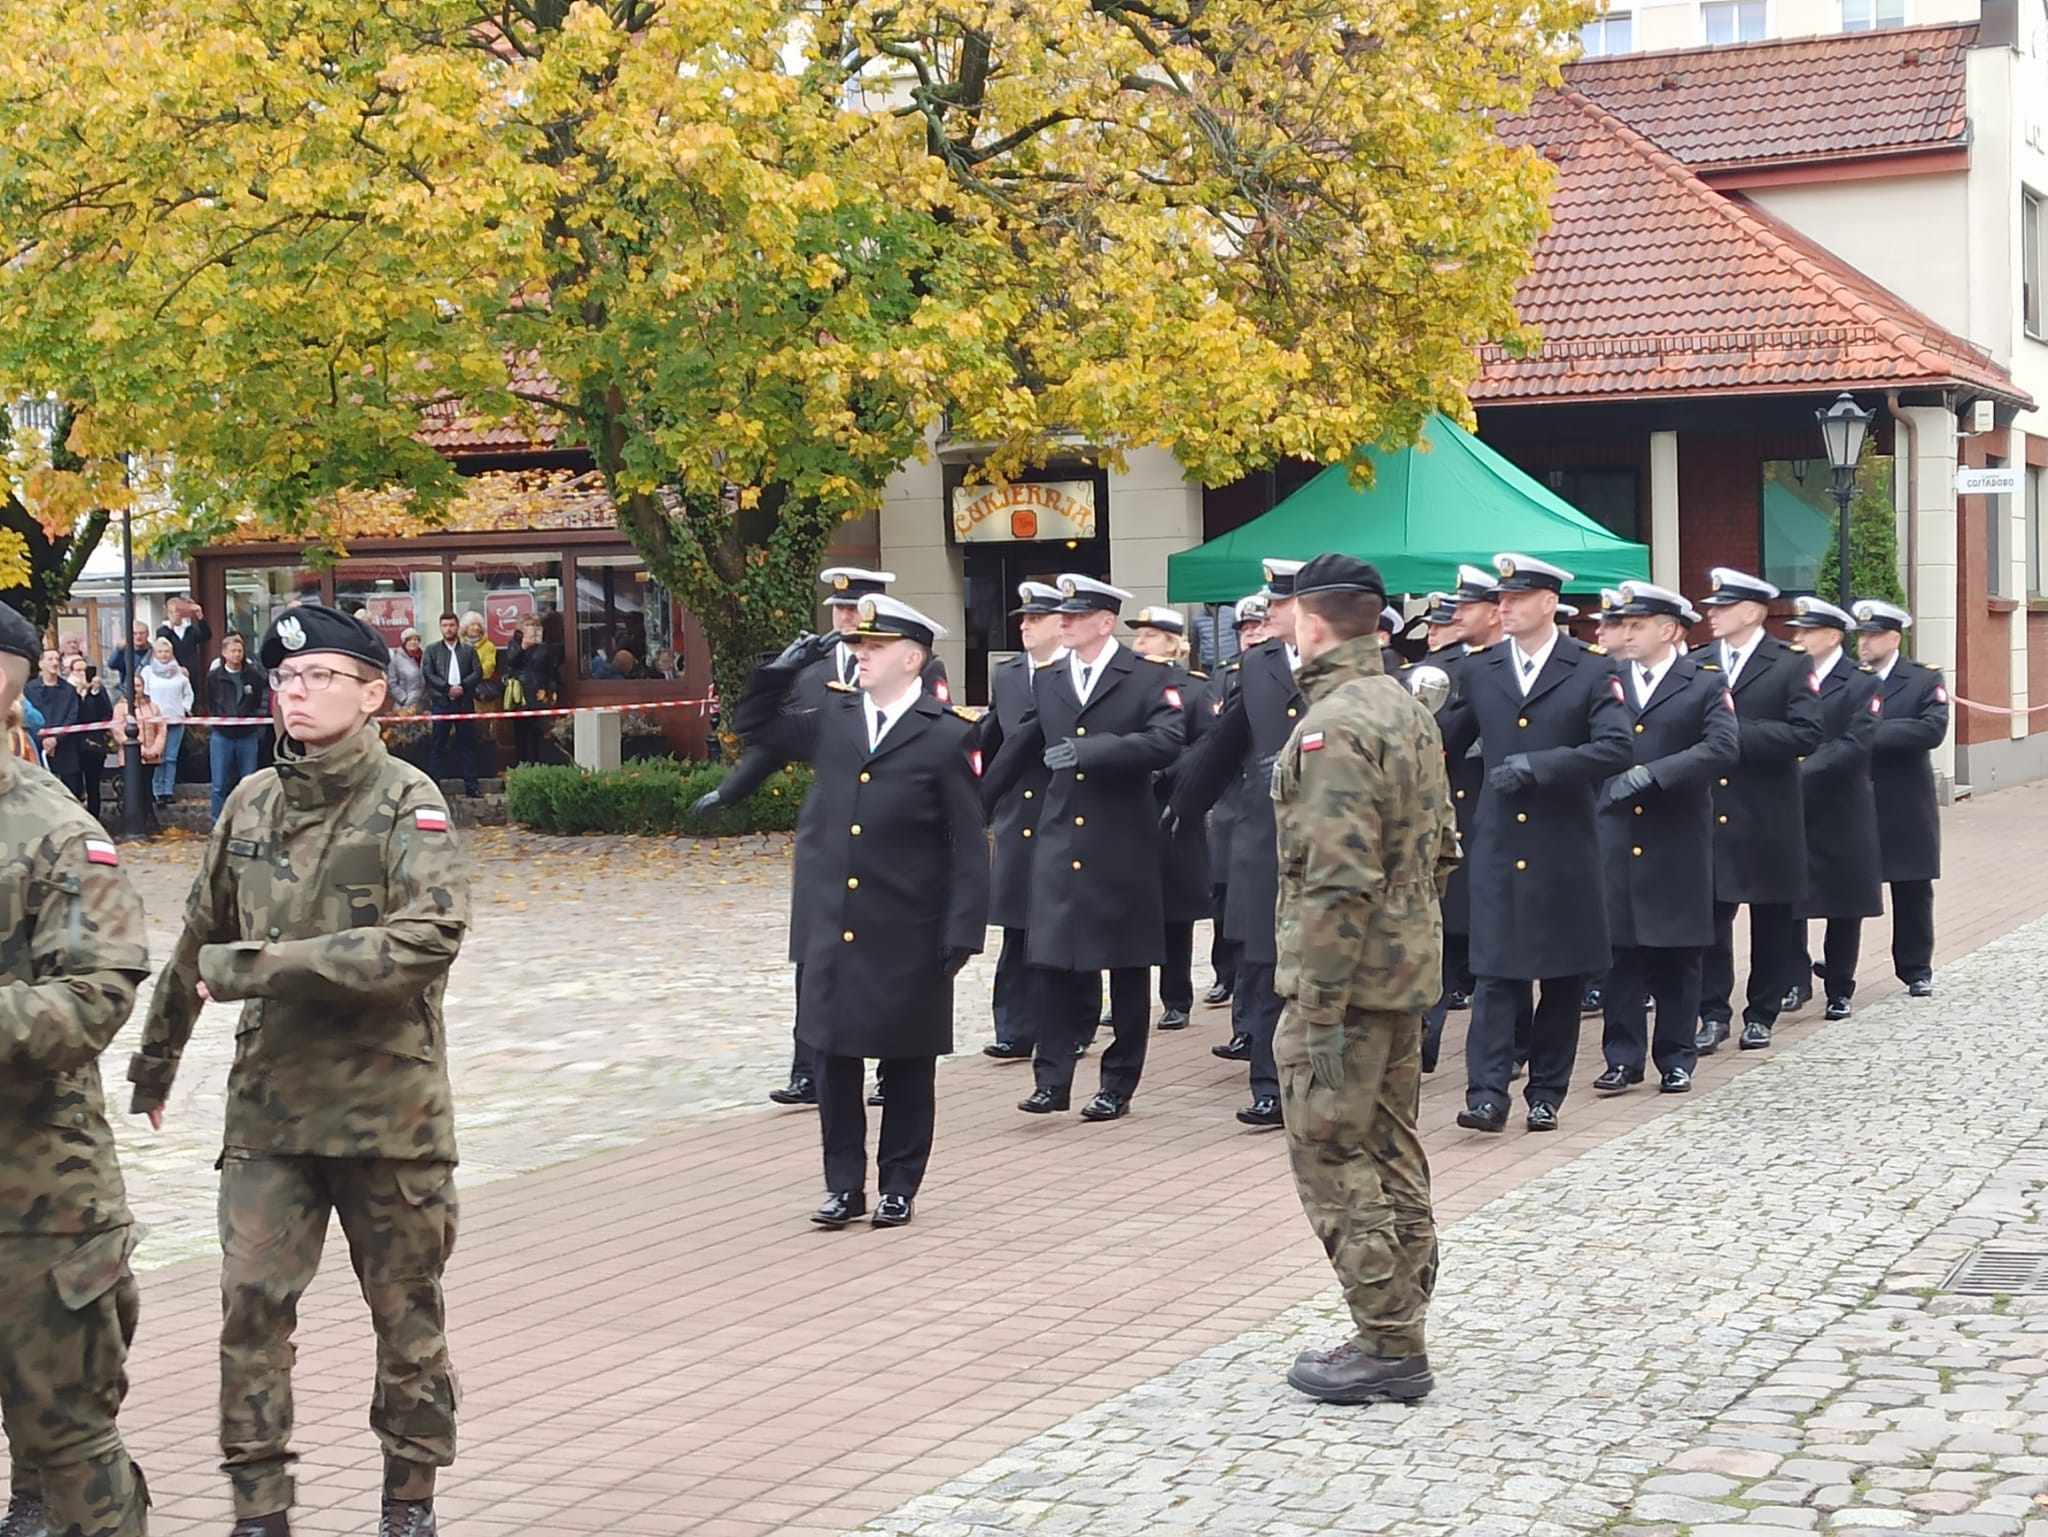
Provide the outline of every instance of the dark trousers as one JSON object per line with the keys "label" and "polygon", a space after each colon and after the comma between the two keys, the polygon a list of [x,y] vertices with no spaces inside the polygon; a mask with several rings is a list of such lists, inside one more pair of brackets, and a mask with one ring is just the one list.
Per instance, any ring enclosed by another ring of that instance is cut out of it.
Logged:
{"label": "dark trousers", "polygon": [[[1442,971],[1443,991],[1436,1003],[1425,1012],[1421,1060],[1423,1072],[1434,1072],[1438,1061],[1452,992],[1469,995],[1474,984],[1469,967],[1469,934],[1446,932],[1444,936]],[[1518,1030],[1518,1040],[1525,1041],[1526,1029]],[[1525,1049],[1520,1055],[1526,1059]]]}
{"label": "dark trousers", "polygon": [[[1775,1025],[1784,997],[1800,980],[1800,923],[1789,904],[1749,904],[1750,965],[1743,1020]],[[1733,922],[1739,904],[1715,901],[1716,941],[1703,956],[1700,1018],[1724,1025],[1732,1023],[1733,961]]]}
{"label": "dark trousers", "polygon": [[1165,958],[1159,969],[1159,999],[1165,1009],[1186,1012],[1192,1008],[1194,998],[1192,977],[1193,923],[1168,922],[1164,928]]}
{"label": "dark trousers", "polygon": [[1859,918],[1833,918],[1824,920],[1822,962],[1817,968],[1812,965],[1809,925],[1803,920],[1798,923],[1800,948],[1798,980],[1802,984],[1810,973],[1821,981],[1823,996],[1829,1000],[1853,998],[1855,979],[1860,959],[1860,945],[1863,920]]}
{"label": "dark trousers", "polygon": [[[476,731],[472,712],[463,711],[433,714],[430,737],[429,775],[437,781],[451,777],[459,777],[469,795],[477,794],[477,756]],[[456,772],[450,775],[449,748],[452,737]]]}
{"label": "dark trousers", "polygon": [[800,1001],[804,967],[799,962],[794,969],[794,978],[796,1006],[793,1010],[792,1034],[793,1048],[791,1063],[791,1078],[805,1077],[817,1079],[817,1061],[811,1050],[797,1037],[795,1019],[800,1013]]}
{"label": "dark trousers", "polygon": [[1237,942],[1226,937],[1223,926],[1223,917],[1227,900],[1227,883],[1212,884],[1212,941],[1210,953],[1210,962],[1215,983],[1234,990],[1240,948]]}
{"label": "dark trousers", "polygon": [[1893,926],[1892,955],[1895,972],[1900,981],[1908,983],[1931,980],[1934,939],[1934,898],[1932,881],[1890,882],[1890,890]]}
{"label": "dark trousers", "polygon": [[1563,1104],[1577,1050],[1585,976],[1573,975],[1531,981],[1480,976],[1475,982],[1466,1046],[1468,1070],[1467,1108],[1504,1107],[1509,1101],[1509,1080],[1518,1056],[1517,1027],[1526,1017],[1528,1074],[1524,1095],[1528,1103]]}
{"label": "dark trousers", "polygon": [[996,1041],[1011,1046],[1034,1047],[1039,1033],[1036,1002],[1032,995],[1031,982],[1032,971],[1026,959],[1027,935],[1025,929],[1005,927],[994,976],[992,1006]]}
{"label": "dark trousers", "polygon": [[1283,1004],[1274,990],[1275,964],[1240,959],[1237,984],[1231,1006],[1234,1032],[1249,1037],[1248,1074],[1252,1099],[1279,1096],[1279,1077],[1274,1055],[1274,1039]]}
{"label": "dark trousers", "polygon": [[[1607,1065],[1642,1077],[1648,1052],[1660,1075],[1679,1068],[1690,1074],[1696,1069],[1695,1022],[1698,1017],[1703,952],[1698,948],[1617,947],[1603,993],[1603,1051]],[[1645,993],[1655,997],[1656,1019],[1654,1039],[1650,1037],[1645,1005]]]}
{"label": "dark trousers", "polygon": [[[915,1197],[924,1178],[932,1146],[935,1118],[935,1056],[885,1059],[889,1088],[882,1112],[876,1159],[880,1194]],[[820,1053],[817,1058],[820,1120],[826,1189],[830,1191],[865,1192],[867,1171],[865,1092],[865,1059]]]}
{"label": "dark trousers", "polygon": [[[1041,1003],[1040,1024],[1033,1063],[1036,1086],[1063,1097],[1071,1092],[1077,1050],[1092,1034],[1099,1006],[1100,973],[1034,968],[1035,992]],[[1132,1096],[1141,1077],[1150,1030],[1150,967],[1111,969],[1108,988],[1114,1039],[1102,1057],[1100,1084],[1102,1091]]]}
{"label": "dark trousers", "polygon": [[540,761],[544,733],[549,723],[545,718],[515,718],[512,723],[515,757],[520,764],[532,764]]}
{"label": "dark trousers", "polygon": [[81,750],[82,798],[88,812],[97,819],[101,813],[105,768],[107,753]]}

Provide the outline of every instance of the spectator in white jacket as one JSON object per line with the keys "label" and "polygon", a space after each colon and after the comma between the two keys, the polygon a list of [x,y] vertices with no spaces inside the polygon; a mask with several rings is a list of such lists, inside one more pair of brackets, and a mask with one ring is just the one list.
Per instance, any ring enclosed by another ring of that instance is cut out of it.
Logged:
{"label": "spectator in white jacket", "polygon": [[143,689],[166,725],[167,736],[161,761],[156,766],[153,778],[154,796],[159,805],[170,803],[175,791],[178,760],[186,720],[194,701],[194,691],[189,674],[176,660],[171,640],[161,634],[154,642],[151,659],[142,669],[140,679]]}

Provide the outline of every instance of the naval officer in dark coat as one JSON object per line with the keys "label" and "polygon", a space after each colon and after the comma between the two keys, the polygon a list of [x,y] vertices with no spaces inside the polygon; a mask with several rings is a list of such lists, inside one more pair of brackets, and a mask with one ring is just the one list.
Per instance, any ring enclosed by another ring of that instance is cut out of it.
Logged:
{"label": "naval officer in dark coat", "polygon": [[[1211,910],[1212,934],[1211,961],[1216,980],[1203,1000],[1211,1005],[1233,1001],[1241,946],[1229,935],[1227,926],[1229,869],[1245,787],[1241,781],[1222,790],[1207,817],[1212,888]],[[1222,714],[1238,686],[1242,655],[1265,638],[1266,598],[1262,592],[1243,597],[1234,605],[1233,616],[1239,652],[1214,673],[1210,705],[1212,716]],[[1234,1008],[1228,1042],[1211,1048],[1213,1054],[1226,1060],[1250,1061],[1251,1035],[1237,1029]]]}
{"label": "naval officer in dark coat", "polygon": [[[833,625],[833,635],[813,638],[807,661],[792,687],[789,701],[791,709],[815,709],[826,703],[828,683],[837,682],[846,688],[856,687],[856,652],[851,638],[857,626],[856,607],[863,597],[885,593],[894,573],[836,566],[822,571],[818,579],[827,592],[824,602]],[[691,809],[693,815],[704,815],[722,805],[735,805],[755,792],[783,763],[775,754],[748,742],[733,769],[716,789],[698,798]],[[779,1104],[808,1106],[817,1104],[815,1063],[795,1030],[791,1070],[786,1083],[768,1092],[768,1099]],[[922,689],[941,705],[951,703],[944,665],[935,655],[928,655],[921,676]],[[801,1011],[803,938],[792,925],[789,954],[796,967],[796,988]],[[804,820],[813,815],[808,802],[799,814],[799,832]]]}
{"label": "naval officer in dark coat", "polygon": [[1724,566],[1710,572],[1712,591],[1701,602],[1715,640],[1693,651],[1694,659],[1715,662],[1727,678],[1737,706],[1742,758],[1732,772],[1718,779],[1715,791],[1715,870],[1716,938],[1704,961],[1697,1051],[1708,1055],[1728,1038],[1733,1020],[1733,916],[1740,906],[1749,906],[1750,962],[1740,1046],[1745,1050],[1767,1048],[1786,993],[1796,984],[1801,963],[1797,906],[1804,893],[1807,861],[1800,760],[1819,746],[1821,729],[1815,681],[1804,650],[1768,634],[1763,627],[1778,588],[1761,579]]}
{"label": "naval officer in dark coat", "polygon": [[884,594],[869,594],[856,604],[857,687],[831,679],[823,706],[789,708],[797,679],[817,650],[808,637],[756,672],[735,714],[735,727],[768,752],[813,764],[815,780],[795,850],[792,929],[804,935],[797,1032],[816,1060],[827,1197],[811,1220],[838,1229],[866,1212],[867,1148],[862,1093],[866,1058],[890,1063],[877,1157],[880,1199],[872,1219],[878,1228],[908,1224],[933,1145],[935,1060],[953,1049],[953,979],[984,941],[989,898],[989,858],[969,721],[925,691],[920,677],[942,628],[918,611]]}
{"label": "naval officer in dark coat", "polygon": [[[1026,935],[1029,910],[1033,841],[1050,774],[1041,764],[1025,764],[1018,779],[993,806],[991,818],[993,839],[990,923],[1004,930],[993,985],[994,1042],[982,1050],[999,1063],[1030,1060],[1037,1042],[1039,1001],[1031,995]],[[978,737],[986,762],[990,743],[1016,731],[1032,710],[1032,670],[1064,659],[1058,612],[1062,597],[1056,586],[1028,580],[1018,585],[1019,606],[1011,612],[1018,619],[1024,651],[1001,662],[990,672],[990,704]]]}
{"label": "naval officer in dark coat", "polygon": [[[1198,820],[1175,826],[1163,841],[1162,886],[1166,957],[1159,970],[1160,1030],[1186,1029],[1194,999],[1192,969],[1194,926],[1209,913],[1211,878],[1207,828]],[[1186,665],[1189,654],[1185,617],[1178,609],[1149,605],[1132,618],[1132,649],[1146,660],[1166,668],[1182,699],[1186,741],[1182,760],[1214,717],[1209,676]],[[1175,766],[1155,775],[1155,796],[1162,810],[1169,802]]]}
{"label": "naval officer in dark coat", "polygon": [[1882,876],[1890,888],[1893,923],[1892,955],[1895,972],[1914,998],[1933,996],[1934,902],[1933,885],[1941,873],[1937,788],[1930,754],[1942,744],[1950,727],[1950,697],[1939,671],[1902,655],[1902,640],[1913,619],[1904,609],[1883,600],[1867,599],[1854,602],[1860,658],[1875,669],[1881,687],[1882,713],[1872,751],[1872,779],[1878,821]]}
{"label": "naval officer in dark coat", "polygon": [[[1605,1070],[1593,1085],[1597,1093],[1618,1094],[1643,1081],[1647,1060],[1655,1060],[1661,1092],[1684,1093],[1692,1088],[1702,955],[1713,938],[1713,786],[1739,759],[1739,736],[1733,701],[1717,665],[1687,656],[1683,641],[1696,616],[1681,595],[1647,582],[1624,582],[1616,604],[1602,609],[1615,626],[1622,684],[1631,724],[1632,764],[1605,784],[1600,794],[1605,891],[1613,958],[1602,1000]],[[1648,1039],[1645,992],[1656,999],[1656,1039]]]}
{"label": "naval officer in dark coat", "polygon": [[1515,553],[1495,557],[1505,640],[1459,666],[1460,696],[1441,715],[1446,750],[1455,756],[1479,741],[1487,773],[1471,843],[1471,962],[1477,981],[1467,1042],[1468,1102],[1456,1119],[1461,1126],[1495,1133],[1505,1128],[1517,1017],[1530,1009],[1535,983],[1542,983],[1530,1020],[1527,1124],[1532,1131],[1555,1131],[1576,1052],[1584,983],[1611,963],[1594,814],[1596,787],[1631,763],[1631,732],[1621,684],[1608,655],[1563,633],[1554,621],[1561,589],[1571,574],[1552,564]]}
{"label": "naval officer in dark coat", "polygon": [[[1812,995],[1808,974],[1822,981],[1826,1019],[1848,1018],[1859,958],[1862,920],[1882,913],[1879,835],[1869,762],[1881,715],[1880,682],[1872,668],[1849,657],[1845,639],[1856,622],[1849,613],[1816,597],[1800,596],[1791,626],[1802,631],[1816,684],[1823,738],[1800,766],[1808,857],[1806,890],[1799,910],[1799,987],[1788,1008]],[[1807,919],[1825,919],[1823,961],[1811,967]]]}
{"label": "naval officer in dark coat", "polygon": [[1081,1109],[1084,1119],[1107,1122],[1127,1113],[1139,1083],[1150,1033],[1150,970],[1164,959],[1164,919],[1159,872],[1163,852],[1151,776],[1176,760],[1184,740],[1184,699],[1165,668],[1145,662],[1113,639],[1125,591],[1083,574],[1060,576],[1063,660],[1033,671],[1033,707],[1013,733],[983,725],[983,751],[993,750],[985,793],[998,799],[1036,763],[1051,771],[1035,833],[1026,945],[1041,1006],[1034,1093],[1019,1106],[1030,1114],[1067,1110],[1077,1051],[1085,1043],[1100,973],[1108,970],[1114,1041],[1102,1057],[1100,1091]]}

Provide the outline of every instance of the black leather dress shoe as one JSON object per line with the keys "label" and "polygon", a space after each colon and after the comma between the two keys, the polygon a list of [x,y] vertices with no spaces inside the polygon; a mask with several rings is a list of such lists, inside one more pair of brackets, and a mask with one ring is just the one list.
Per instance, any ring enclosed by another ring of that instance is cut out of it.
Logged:
{"label": "black leather dress shoe", "polygon": [[1270,1096],[1261,1096],[1253,1101],[1251,1106],[1236,1112],[1236,1119],[1242,1124],[1262,1129],[1277,1129],[1284,1125],[1278,1098]]}
{"label": "black leather dress shoe", "polygon": [[810,1075],[793,1075],[787,1086],[768,1091],[768,1097],[772,1102],[783,1105],[815,1106],[818,1102],[815,1080]]}
{"label": "black leather dress shoe", "polygon": [[1130,1099],[1124,1095],[1107,1091],[1099,1092],[1082,1107],[1080,1114],[1083,1119],[1091,1121],[1110,1121],[1124,1116],[1130,1108]]}
{"label": "black leather dress shoe", "polygon": [[1772,1027],[1759,1021],[1750,1020],[1744,1022],[1738,1049],[1745,1051],[1770,1048],[1772,1042]]}
{"label": "black leather dress shoe", "polygon": [[883,1194],[871,1219],[872,1226],[879,1228],[906,1226],[912,1221],[913,1203],[910,1197],[897,1194]]}
{"label": "black leather dress shoe", "polygon": [[1781,1000],[1781,1013],[1792,1013],[1804,1007],[1812,1001],[1813,991],[1811,985],[1803,983],[1787,992]]}
{"label": "black leather dress shoe", "polygon": [[858,1192],[830,1192],[819,1208],[812,1213],[810,1220],[818,1226],[836,1230],[844,1227],[854,1220],[866,1214],[865,1194]]}
{"label": "black leather dress shoe", "polygon": [[1020,1111],[1033,1114],[1049,1114],[1069,1110],[1069,1097],[1063,1094],[1056,1095],[1048,1089],[1038,1088],[1025,1100],[1019,1103],[1017,1107]]}
{"label": "black leather dress shoe", "polygon": [[1642,1083],[1644,1075],[1639,1071],[1631,1071],[1618,1067],[1610,1067],[1594,1080],[1592,1087],[1596,1092],[1604,1094],[1618,1094]]}
{"label": "black leather dress shoe", "polygon": [[1466,1129],[1494,1133],[1502,1132],[1505,1128],[1507,1115],[1505,1107],[1488,1104],[1459,1111],[1455,1123]]}
{"label": "black leather dress shoe", "polygon": [[1227,1002],[1231,998],[1233,989],[1231,985],[1218,981],[1211,986],[1203,997],[1203,1002],[1208,1005],[1217,1005]]}
{"label": "black leather dress shoe", "polygon": [[1824,1012],[1824,1019],[1831,1021],[1839,1021],[1851,1016],[1851,1003],[1847,997],[1830,997],[1827,1002]]}
{"label": "black leather dress shoe", "polygon": [[1581,1016],[1588,1016],[1600,1013],[1602,1009],[1602,991],[1598,988],[1588,988],[1583,991],[1580,1007]]}
{"label": "black leather dress shoe", "polygon": [[983,1055],[999,1062],[1013,1062],[1030,1060],[1032,1053],[1032,1048],[1002,1041],[998,1041],[982,1048]]}
{"label": "black leather dress shoe", "polygon": [[1713,1053],[1729,1038],[1730,1024],[1726,1021],[1702,1019],[1696,1031],[1694,1047],[1699,1055],[1708,1055]]}
{"label": "black leather dress shoe", "polygon": [[1250,1057],[1250,1035],[1243,1033],[1236,1033],[1226,1044],[1212,1047],[1212,1054],[1220,1058],[1237,1061],[1248,1061]]}
{"label": "black leather dress shoe", "polygon": [[1189,1015],[1185,1010],[1177,1009],[1165,1010],[1157,1023],[1156,1028],[1162,1031],[1181,1030],[1189,1027]]}
{"label": "black leather dress shoe", "polygon": [[1556,1107],[1544,1102],[1537,1102],[1529,1106],[1526,1121],[1527,1130],[1531,1132],[1550,1132],[1558,1129],[1558,1113]]}
{"label": "black leather dress shoe", "polygon": [[1683,1094],[1691,1091],[1693,1082],[1691,1073],[1683,1069],[1672,1069],[1662,1074],[1659,1084],[1659,1093],[1670,1094]]}
{"label": "black leather dress shoe", "polygon": [[1931,978],[1913,980],[1908,986],[1909,996],[1916,998],[1929,998],[1934,996],[1934,984]]}
{"label": "black leather dress shoe", "polygon": [[1451,990],[1446,999],[1446,1008],[1450,1011],[1461,1011],[1469,1009],[1471,1005],[1471,998],[1470,993],[1462,990]]}

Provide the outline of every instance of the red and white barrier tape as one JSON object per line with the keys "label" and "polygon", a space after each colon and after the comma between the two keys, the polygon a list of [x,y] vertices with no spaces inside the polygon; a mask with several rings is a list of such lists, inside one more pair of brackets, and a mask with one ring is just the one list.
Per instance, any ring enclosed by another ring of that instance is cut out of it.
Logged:
{"label": "red and white barrier tape", "polygon": [[[686,709],[702,710],[716,703],[716,693],[696,698],[607,705],[510,710],[475,711],[446,714],[386,714],[374,718],[381,724],[400,723],[430,724],[438,719],[478,721],[569,716],[577,714],[634,713],[657,710]],[[271,717],[213,717],[192,715],[177,721],[158,721],[161,725],[275,725]],[[90,732],[108,733],[120,728],[112,720],[42,729],[36,734],[42,738]]]}
{"label": "red and white barrier tape", "polygon": [[1987,704],[1967,699],[1959,695],[1953,697],[1953,703],[1976,712],[2008,717],[2027,715],[2048,710],[2048,703],[2029,707],[2024,709]]}

